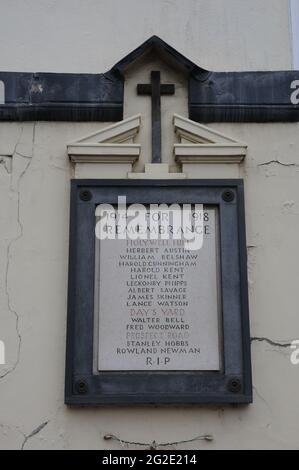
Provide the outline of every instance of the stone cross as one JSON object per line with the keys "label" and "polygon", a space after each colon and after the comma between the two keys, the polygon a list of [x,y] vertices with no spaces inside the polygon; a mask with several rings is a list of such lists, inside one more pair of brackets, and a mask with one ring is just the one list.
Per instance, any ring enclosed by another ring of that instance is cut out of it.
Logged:
{"label": "stone cross", "polygon": [[175,84],[160,84],[160,71],[151,71],[151,83],[147,84],[137,84],[137,91],[138,95],[147,95],[151,96],[152,118],[152,163],[161,163],[162,159],[161,158],[161,95],[173,95],[175,91]]}

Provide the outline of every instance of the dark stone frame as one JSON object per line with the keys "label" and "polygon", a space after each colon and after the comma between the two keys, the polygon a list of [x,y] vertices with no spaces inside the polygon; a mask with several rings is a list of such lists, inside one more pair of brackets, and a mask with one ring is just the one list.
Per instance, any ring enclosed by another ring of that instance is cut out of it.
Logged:
{"label": "dark stone frame", "polygon": [[[70,241],[66,364],[65,403],[71,405],[150,404],[251,403],[252,397],[249,320],[248,303],[245,221],[243,185],[243,181],[238,179],[224,180],[78,180],[71,181]],[[213,204],[219,207],[221,257],[220,261],[221,279],[223,344],[223,371],[217,372],[180,371],[176,372],[143,372],[134,371],[93,373],[94,309],[95,237],[94,233],[95,221],[95,206],[103,202],[116,204],[118,195],[127,195],[127,203],[169,203],[176,202]]]}

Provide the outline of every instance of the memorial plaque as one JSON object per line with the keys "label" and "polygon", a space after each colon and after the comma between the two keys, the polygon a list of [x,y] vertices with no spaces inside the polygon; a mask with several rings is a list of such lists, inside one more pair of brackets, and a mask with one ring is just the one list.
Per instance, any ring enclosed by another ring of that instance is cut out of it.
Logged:
{"label": "memorial plaque", "polygon": [[99,344],[98,355],[98,370],[220,370],[219,343],[219,292],[218,288],[219,268],[217,255],[219,239],[216,226],[216,208],[204,209],[203,235],[203,246],[198,250],[186,250],[183,239],[155,240],[97,240],[99,276],[97,312],[99,316],[98,331]]}
{"label": "memorial plaque", "polygon": [[[70,239],[69,282],[65,403],[75,405],[128,404],[250,403],[252,398],[247,288],[246,249],[243,186],[242,180],[78,180],[72,180]],[[168,237],[162,222],[158,224],[160,237],[144,236],[142,221],[135,222],[135,236],[124,236],[124,229],[132,228],[128,215],[133,206],[144,207],[144,217],[149,220],[151,206],[177,206],[179,211],[186,206],[192,207],[191,236],[197,232],[196,243],[187,242],[185,237],[176,237],[176,217],[166,224],[172,236]],[[104,237],[99,236],[103,227],[100,222],[105,220],[98,208],[110,208],[115,217],[110,220]],[[125,198],[125,220],[114,214],[121,198]],[[115,229],[118,237],[112,236]],[[196,225],[195,220],[203,222]]]}

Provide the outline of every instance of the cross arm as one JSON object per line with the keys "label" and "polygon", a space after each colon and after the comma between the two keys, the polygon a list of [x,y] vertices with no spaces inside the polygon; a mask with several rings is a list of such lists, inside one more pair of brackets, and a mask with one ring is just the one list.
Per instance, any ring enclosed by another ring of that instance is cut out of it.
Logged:
{"label": "cross arm", "polygon": [[151,95],[152,93],[152,85],[150,84],[138,84],[137,87],[137,94],[140,95]]}
{"label": "cross arm", "polygon": [[175,92],[175,85],[171,84],[162,84],[164,85],[160,85],[160,89],[161,95],[173,95]]}
{"label": "cross arm", "polygon": [[[137,87],[137,94],[140,95],[152,95],[152,84],[138,84]],[[164,85],[160,85],[160,91],[161,95],[173,95],[175,92],[175,85],[171,84],[162,84]]]}

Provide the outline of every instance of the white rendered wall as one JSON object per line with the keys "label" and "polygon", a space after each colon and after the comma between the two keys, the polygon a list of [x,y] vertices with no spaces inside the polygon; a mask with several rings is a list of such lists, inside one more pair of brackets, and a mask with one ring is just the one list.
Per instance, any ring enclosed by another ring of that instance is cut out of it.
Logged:
{"label": "white rendered wall", "polygon": [[0,70],[17,71],[97,73],[107,70],[123,56],[154,34],[159,36],[193,61],[205,68],[216,71],[245,70],[275,70],[291,68],[291,57],[290,38],[288,33],[289,23],[289,0],[79,0],[0,0]]}
{"label": "white rendered wall", "polygon": [[[214,442],[195,442],[175,448],[205,449],[240,448],[298,448],[299,424],[298,398],[299,367],[291,364],[289,342],[299,338],[298,294],[299,278],[299,251],[298,244],[299,222],[299,124],[212,124],[213,128],[248,144],[248,154],[240,173],[245,182],[250,313],[252,341],[254,400],[253,405],[236,407],[118,407],[70,409],[63,404],[68,264],[69,182],[74,173],[66,153],[66,144],[102,127],[106,123],[0,123],[0,339],[5,342],[5,365],[0,365],[0,448],[42,449],[80,449],[121,448],[118,443],[103,440],[103,435],[113,433],[126,440],[148,442],[167,442],[191,439],[203,433],[214,434]],[[102,72],[152,34],[157,34],[191,59],[205,67],[217,70],[291,69],[291,55],[287,0],[131,1],[2,1],[0,5],[0,70],[34,70],[64,72]],[[129,98],[133,90],[128,89],[126,95],[128,114],[138,111]],[[185,113],[182,93],[179,112]],[[139,138],[145,142],[150,137],[146,133]],[[169,115],[173,109],[169,98]],[[36,434],[26,439],[37,428]],[[146,153],[143,163],[149,160]]]}

